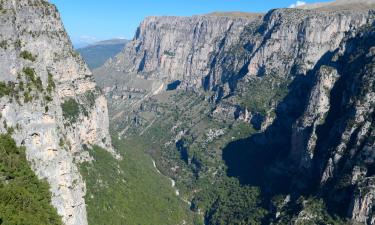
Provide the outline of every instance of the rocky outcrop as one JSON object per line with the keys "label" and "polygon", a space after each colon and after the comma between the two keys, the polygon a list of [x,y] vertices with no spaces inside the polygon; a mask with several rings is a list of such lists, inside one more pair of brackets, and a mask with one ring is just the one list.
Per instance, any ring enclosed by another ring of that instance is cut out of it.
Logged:
{"label": "rocky outcrop", "polygon": [[327,52],[337,48],[346,32],[367,23],[371,13],[369,9],[328,11],[289,9],[280,9],[269,12],[265,17],[250,14],[246,17],[242,15],[235,17],[223,15],[219,17],[210,15],[189,17],[148,17],[140,26],[133,41],[115,59],[108,62],[104,67],[108,70],[119,71],[129,74],[135,74],[146,79],[160,80],[166,83],[178,80],[182,81],[181,87],[187,87],[213,89],[218,85],[222,85],[243,76],[263,75],[273,73],[288,75],[292,69],[302,74],[314,67],[318,60]]}
{"label": "rocky outcrop", "polygon": [[[372,1],[363,1],[354,7],[352,3],[346,1],[310,6],[303,9],[275,9],[263,16],[239,14],[234,15],[218,14],[189,17],[149,17],[141,25],[133,41],[115,58],[95,72],[98,83],[107,90],[115,124],[122,124],[121,136],[134,124],[141,127],[143,121],[138,120],[136,115],[151,108],[152,103],[144,101],[151,96],[163,93],[173,86],[178,89],[204,93],[205,99],[215,106],[211,109],[211,116],[220,121],[241,121],[251,125],[259,132],[232,145],[236,148],[241,147],[240,156],[228,157],[241,174],[237,174],[228,165],[228,171],[242,182],[262,186],[264,193],[271,196],[282,193],[290,194],[291,202],[303,195],[311,195],[323,198],[329,211],[361,223],[374,224],[373,173],[373,107],[374,103],[373,84],[373,24],[375,17]],[[254,179],[247,175],[241,177],[247,169]],[[249,162],[244,163],[244,156],[249,156]],[[259,168],[252,168],[251,163],[257,164]]]}
{"label": "rocky outcrop", "polygon": [[228,51],[233,44],[238,42],[239,35],[247,24],[261,19],[261,15],[255,14],[251,14],[246,17],[241,16],[218,16],[212,15],[188,17],[149,17],[144,20],[139,27],[133,41],[129,43],[122,53],[121,53],[103,67],[110,70],[122,71],[126,73],[136,73],[144,79],[160,80],[166,83],[172,82],[178,80],[182,81],[181,87],[202,87],[203,83],[203,77],[207,75],[212,68],[211,58],[220,52]]}
{"label": "rocky outcrop", "polygon": [[330,193],[336,192],[336,197],[326,196],[331,201],[342,206],[345,201],[352,202],[351,206],[347,205],[347,210],[350,216],[356,221],[373,225],[375,218],[373,208],[375,204],[373,179],[374,153],[374,133],[373,128],[375,95],[373,87],[374,81],[374,59],[373,48],[375,44],[374,39],[375,35],[373,25],[370,25],[361,29],[354,37],[350,36],[344,40],[339,49],[332,57],[331,61],[326,61],[327,65],[321,66],[316,75],[316,80],[313,86],[305,112],[296,123],[293,130],[291,155],[294,162],[299,162],[299,168],[303,168],[304,176],[311,174],[307,179],[311,179],[315,176],[321,187],[326,189]]}
{"label": "rocky outcrop", "polygon": [[106,100],[97,88],[90,71],[84,62],[74,51],[61,21],[60,16],[55,6],[44,0],[2,0],[0,4],[0,67],[1,93],[0,106],[1,120],[1,132],[12,130],[14,138],[18,144],[26,147],[27,158],[38,177],[47,180],[50,185],[52,194],[52,203],[57,209],[65,224],[87,224],[86,211],[84,198],[85,194],[85,185],[79,172],[78,162],[90,160],[89,154],[83,146],[99,145],[116,155],[112,147],[108,129],[108,120]]}

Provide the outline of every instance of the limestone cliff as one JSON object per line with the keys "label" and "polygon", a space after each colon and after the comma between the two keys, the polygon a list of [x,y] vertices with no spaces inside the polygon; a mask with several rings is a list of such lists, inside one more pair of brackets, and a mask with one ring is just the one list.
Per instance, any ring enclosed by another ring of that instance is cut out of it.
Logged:
{"label": "limestone cliff", "polygon": [[[243,183],[260,186],[268,198],[287,193],[286,206],[301,196],[311,195],[324,199],[329,211],[361,223],[374,224],[373,139],[372,121],[373,117],[373,24],[375,17],[373,1],[362,0],[357,5],[349,1],[338,1],[334,3],[305,6],[301,8],[272,10],[265,15],[217,13],[203,16],[185,17],[149,17],[140,26],[133,41],[116,57],[101,68],[95,71],[96,77],[108,97],[115,127],[124,137],[132,126],[142,127],[141,135],[164,113],[150,96],[161,96],[162,103],[169,101],[162,94],[169,90],[177,89],[202,93],[204,99],[214,105],[190,105],[210,112],[210,116],[221,121],[239,120],[251,125],[258,132],[245,139],[232,142],[227,149],[234,145],[239,150],[231,149],[232,155],[226,160],[225,148],[223,157],[228,166],[228,174],[235,176]],[[178,123],[176,127],[183,126],[174,137],[181,140],[191,132],[199,132],[200,127],[194,129],[194,119]],[[183,151],[188,152],[187,144],[183,142]],[[273,222],[277,225],[278,219],[275,212]],[[181,95],[174,98],[175,103],[182,99]],[[158,115],[150,120],[150,113]],[[308,215],[295,221],[303,221]],[[187,122],[193,125],[180,125]]]}
{"label": "limestone cliff", "polygon": [[2,92],[0,102],[1,124],[0,132],[5,132],[10,129],[14,130],[13,136],[17,143],[26,147],[27,158],[38,177],[47,180],[50,185],[52,194],[52,202],[62,217],[65,224],[87,224],[86,212],[84,199],[85,191],[85,185],[79,173],[77,162],[91,160],[84,146],[99,145],[115,154],[112,148],[108,128],[108,120],[106,100],[97,88],[90,71],[80,57],[74,51],[61,21],[60,16],[55,6],[44,0],[1,0],[0,5],[0,78],[2,85]]}
{"label": "limestone cliff", "polygon": [[[316,73],[314,82],[305,111],[295,124],[293,129],[291,157],[298,165],[302,175],[298,180],[314,185],[311,181],[315,178],[319,186],[327,192],[327,199],[337,204],[338,208],[342,207],[357,221],[364,223],[371,224],[375,223],[375,216],[373,210],[375,204],[374,191],[374,130],[374,103],[375,99],[374,90],[374,39],[375,35],[373,25],[363,28],[353,37],[347,37],[342,43],[336,52],[331,57],[331,61],[327,60]],[[345,206],[342,202],[352,202]],[[335,197],[329,195],[335,193]]]}
{"label": "limestone cliff", "polygon": [[139,74],[142,78],[162,81],[166,84],[177,80],[182,80],[182,86],[189,87],[199,87],[203,86],[202,79],[211,69],[211,57],[220,52],[228,50],[233,44],[238,42],[239,36],[245,26],[253,22],[261,19],[261,15],[255,14],[250,14],[246,17],[242,16],[220,16],[212,15],[188,17],[149,17],[144,20],[139,27],[133,41],[116,58],[109,62],[103,67],[113,70]]}

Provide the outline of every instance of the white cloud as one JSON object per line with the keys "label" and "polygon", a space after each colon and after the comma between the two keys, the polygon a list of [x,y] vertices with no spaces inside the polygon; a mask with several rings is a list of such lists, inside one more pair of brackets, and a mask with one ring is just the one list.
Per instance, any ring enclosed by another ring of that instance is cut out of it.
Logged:
{"label": "white cloud", "polygon": [[295,3],[290,5],[289,8],[295,8],[301,6],[306,5],[306,2],[302,1],[298,1]]}

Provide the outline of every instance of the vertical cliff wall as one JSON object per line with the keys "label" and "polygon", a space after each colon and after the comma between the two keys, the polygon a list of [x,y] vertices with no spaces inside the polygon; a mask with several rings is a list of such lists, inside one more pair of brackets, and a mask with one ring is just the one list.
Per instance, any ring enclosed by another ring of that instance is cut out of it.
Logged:
{"label": "vertical cliff wall", "polygon": [[14,130],[13,137],[18,144],[26,147],[27,158],[38,177],[47,180],[50,185],[52,194],[52,203],[57,209],[65,224],[87,224],[84,196],[85,192],[85,185],[79,173],[77,163],[90,159],[86,146],[98,145],[109,150],[115,155],[111,145],[108,128],[108,120],[106,100],[101,94],[93,80],[91,73],[81,58],[76,54],[66,33],[57,10],[55,6],[43,0],[1,0],[0,5],[0,77],[2,92],[0,102],[1,123],[0,131],[5,132],[9,129]]}
{"label": "vertical cliff wall", "polygon": [[137,31],[134,39],[113,61],[108,63],[105,67],[130,73],[137,73],[148,79],[162,80],[166,83],[178,80],[183,82],[182,86],[191,87],[202,87],[202,77],[211,71],[211,57],[215,54],[228,50],[234,43],[238,42],[239,36],[245,26],[253,22],[261,19],[261,15],[257,14],[249,14],[246,16],[218,16],[212,15],[188,17],[147,17],[141,24]]}
{"label": "vertical cliff wall", "polygon": [[[203,95],[213,105],[214,109],[202,105],[212,117],[226,120],[235,119],[245,122],[258,131],[249,137],[229,144],[222,155],[228,166],[227,174],[237,177],[243,183],[261,186],[268,197],[282,193],[290,194],[285,199],[286,205],[301,196],[312,195],[324,199],[329,212],[362,223],[373,224],[373,185],[374,168],[372,159],[373,141],[372,121],[373,107],[373,56],[372,29],[375,16],[373,1],[363,0],[356,4],[346,1],[338,1],[333,4],[322,4],[304,7],[300,9],[273,9],[265,15],[221,14],[190,17],[149,17],[141,24],[133,41],[117,56],[95,72],[99,84],[104,88],[109,99],[113,121],[122,136],[133,127],[140,127],[143,131],[155,124],[163,111],[151,101],[146,100],[153,96],[159,96],[168,89],[192,90]],[[198,131],[186,124],[176,136],[182,140],[191,131]],[[300,210],[295,216],[303,220],[307,218]],[[148,119],[149,114],[145,113],[156,113],[155,117]]]}

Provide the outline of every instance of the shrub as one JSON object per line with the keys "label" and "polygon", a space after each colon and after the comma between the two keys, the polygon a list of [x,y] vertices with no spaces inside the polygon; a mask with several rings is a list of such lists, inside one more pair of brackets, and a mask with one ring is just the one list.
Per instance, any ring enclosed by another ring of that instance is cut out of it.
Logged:
{"label": "shrub", "polygon": [[59,146],[62,147],[64,147],[65,143],[64,139],[62,138],[60,138],[59,142]]}
{"label": "shrub", "polygon": [[27,103],[32,101],[33,99],[33,97],[29,94],[31,93],[27,91],[25,92],[24,93],[24,103]]}
{"label": "shrub", "polygon": [[77,120],[79,116],[80,112],[80,105],[72,98],[70,98],[61,105],[63,113],[64,118],[68,120],[71,123],[75,123]]}
{"label": "shrub", "polygon": [[27,82],[27,86],[30,93],[33,89],[35,87],[37,91],[42,92],[43,90],[43,84],[40,77],[36,75],[36,73],[34,69],[29,67],[27,67],[23,69],[23,74],[24,72]]}
{"label": "shrub", "polygon": [[47,91],[50,95],[52,91],[55,90],[56,86],[54,80],[53,81],[53,76],[49,71],[48,74],[48,78]]}
{"label": "shrub", "polygon": [[15,48],[21,48],[22,47],[22,43],[21,40],[17,40],[14,44]]}
{"label": "shrub", "polygon": [[36,59],[36,57],[29,52],[27,51],[22,51],[20,55],[23,59],[28,60],[34,62]]}
{"label": "shrub", "polygon": [[165,50],[164,53],[164,55],[171,56],[169,57],[174,57],[176,54],[173,52]]}
{"label": "shrub", "polygon": [[35,70],[33,68],[27,67],[23,69],[23,73],[25,74],[28,81],[34,83],[35,83],[36,75]]}
{"label": "shrub", "polygon": [[96,98],[95,93],[91,91],[87,91],[85,94],[85,98],[87,103],[89,107],[89,108],[93,108],[95,105]]}
{"label": "shrub", "polygon": [[[0,42],[0,48],[7,49],[8,45],[7,41],[5,40],[4,40]],[[0,10],[1,12],[1,8]]]}
{"label": "shrub", "polygon": [[51,102],[53,99],[51,96],[47,95],[46,94],[45,99],[47,102]]}
{"label": "shrub", "polygon": [[0,97],[7,96],[10,94],[10,90],[8,85],[4,82],[0,82]]}
{"label": "shrub", "polygon": [[38,91],[43,91],[43,84],[40,77],[36,77],[35,84],[36,87]]}

